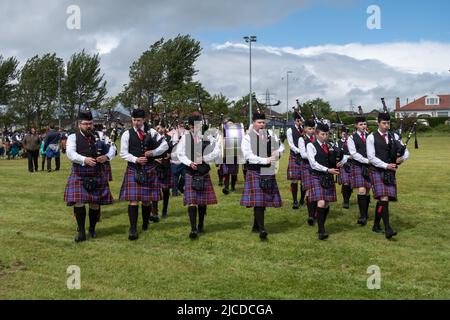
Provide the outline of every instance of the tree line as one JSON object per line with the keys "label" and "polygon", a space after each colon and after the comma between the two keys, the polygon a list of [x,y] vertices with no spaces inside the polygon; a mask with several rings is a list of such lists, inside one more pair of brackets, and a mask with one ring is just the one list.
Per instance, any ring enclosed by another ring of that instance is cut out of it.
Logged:
{"label": "tree line", "polygon": [[[32,127],[40,129],[51,123],[58,125],[58,120],[63,119],[74,124],[79,110],[87,106],[103,113],[116,109],[119,104],[131,113],[132,109],[136,107],[143,108],[156,119],[160,118],[165,112],[169,120],[178,116],[181,119],[186,118],[189,113],[198,109],[197,89],[207,118],[217,124],[222,115],[233,118],[235,122],[246,123],[248,118],[248,96],[244,96],[236,101],[231,101],[222,94],[210,94],[199,81],[193,81],[198,71],[194,66],[202,51],[200,43],[189,35],[179,35],[171,39],[166,40],[162,38],[155,42],[130,66],[128,83],[124,84],[121,92],[115,96],[107,96],[106,82],[100,66],[100,58],[98,54],[89,54],[84,50],[72,55],[66,63],[54,53],[48,53],[41,56],[37,55],[27,60],[20,69],[18,60],[14,57],[5,58],[0,55],[0,128],[7,129],[14,125],[20,125],[28,129]],[[320,114],[325,115],[332,111],[327,102],[317,99],[309,102],[318,106]],[[258,107],[265,111],[266,107],[254,100],[253,111]],[[306,114],[311,112],[305,109]]]}

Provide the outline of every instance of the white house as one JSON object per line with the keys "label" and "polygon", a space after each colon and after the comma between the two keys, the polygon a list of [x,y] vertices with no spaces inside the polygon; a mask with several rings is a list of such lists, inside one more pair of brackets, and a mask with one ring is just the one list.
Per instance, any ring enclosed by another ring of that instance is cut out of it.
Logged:
{"label": "white house", "polygon": [[395,113],[397,118],[408,116],[427,117],[450,117],[450,95],[428,95],[420,98],[414,101],[403,106],[401,106],[400,98],[397,98],[396,103]]}

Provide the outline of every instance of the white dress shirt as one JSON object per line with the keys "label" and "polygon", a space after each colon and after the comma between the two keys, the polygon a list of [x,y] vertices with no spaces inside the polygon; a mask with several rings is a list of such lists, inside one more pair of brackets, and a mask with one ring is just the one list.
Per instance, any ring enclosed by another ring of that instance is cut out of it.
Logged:
{"label": "white dress shirt", "polygon": [[[125,160],[129,162],[136,163],[137,157],[129,153],[129,130],[126,130],[122,135],[121,140],[121,144],[120,157]],[[170,148],[164,138],[164,140],[155,150],[151,150],[153,158],[162,154]],[[163,138],[156,130],[150,129],[149,133],[152,137],[157,139],[158,141]],[[138,134],[137,128],[133,127],[134,131]],[[144,134],[144,126],[142,126],[141,129]]]}
{"label": "white dress shirt", "polygon": [[[353,135],[351,135],[348,139],[347,143],[350,154],[354,160],[359,162],[363,164],[369,164],[369,159],[363,156],[359,153],[357,152],[355,144],[353,137]],[[357,133],[361,138],[362,133],[359,131],[357,131]],[[366,149],[367,147],[367,137],[366,139]]]}
{"label": "white dress shirt", "polygon": [[[300,152],[299,148],[295,146],[293,136],[293,130],[292,128],[288,128],[286,132],[287,140],[291,150],[296,154],[300,153]],[[300,129],[296,126],[294,126],[298,129],[296,130]]]}
{"label": "white dress shirt", "polygon": [[[307,152],[305,144],[305,141],[303,137],[300,137],[298,143],[299,148],[299,152],[302,158],[303,159],[307,160],[308,158]],[[311,136],[305,135],[308,138],[306,139],[310,139]]]}
{"label": "white dress shirt", "polygon": [[[241,147],[244,158],[247,161],[251,164],[256,164],[265,165],[270,163],[268,157],[260,157],[254,154],[252,148],[251,143],[251,139],[249,134],[246,134],[242,140]],[[268,130],[268,134],[272,137],[274,138],[275,142],[279,144],[279,147],[277,151],[279,152],[280,156],[282,155],[285,149],[284,144],[282,144],[277,136],[273,134],[272,130]],[[259,133],[252,128],[253,132],[259,137]]]}
{"label": "white dress shirt", "polygon": [[[66,147],[66,152],[67,156],[71,162],[84,166],[85,164],[84,162],[86,158],[87,157],[83,156],[76,152],[76,134],[70,134],[67,140]],[[115,156],[116,149],[114,145],[111,145],[111,146],[107,155],[105,156],[110,160],[112,160]],[[84,136],[83,132],[80,131],[83,136]]]}
{"label": "white dress shirt", "polygon": [[[367,154],[370,164],[371,164],[376,167],[384,169],[387,169],[388,165],[388,163],[386,163],[377,157],[376,157],[374,141],[375,143],[375,141],[373,133],[368,136],[366,143],[367,143]],[[409,152],[407,148],[406,150],[403,159],[406,161],[409,157]],[[404,143],[399,140],[399,137],[397,134],[394,134],[394,138],[399,141],[403,144]],[[387,131],[385,139],[387,145],[389,141],[388,142]],[[384,135],[379,131],[381,130],[378,130],[379,134]]]}
{"label": "white dress shirt", "polygon": [[[307,146],[307,150],[308,160],[310,165],[313,170],[324,172],[328,172],[328,168],[318,163],[315,158],[317,152],[316,148],[313,143],[309,143]],[[319,140],[318,142],[321,147],[325,143],[321,143]]]}
{"label": "white dress shirt", "polygon": [[[178,160],[185,165],[189,166],[193,163],[186,154],[188,144],[186,143],[188,138],[190,144],[190,136],[191,132],[189,131],[183,136],[182,136],[177,145],[177,156]],[[214,145],[214,149],[207,154],[203,155],[203,162],[208,163],[214,161],[220,154],[220,145],[214,137],[208,135],[208,141],[210,141],[210,146]],[[200,141],[204,137],[199,133],[193,137],[197,137]],[[209,147],[204,150],[207,152]]]}

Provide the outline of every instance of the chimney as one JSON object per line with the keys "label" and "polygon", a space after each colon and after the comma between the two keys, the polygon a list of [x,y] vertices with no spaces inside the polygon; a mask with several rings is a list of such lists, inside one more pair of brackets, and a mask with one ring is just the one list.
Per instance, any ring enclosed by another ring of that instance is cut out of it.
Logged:
{"label": "chimney", "polygon": [[399,111],[401,107],[400,103],[400,99],[398,96],[396,99],[396,105],[395,107],[396,111]]}

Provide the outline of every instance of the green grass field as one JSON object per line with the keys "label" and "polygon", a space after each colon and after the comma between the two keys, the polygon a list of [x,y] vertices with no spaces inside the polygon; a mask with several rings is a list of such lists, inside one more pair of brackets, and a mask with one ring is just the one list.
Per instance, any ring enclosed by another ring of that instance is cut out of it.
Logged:
{"label": "green grass field", "polygon": [[[169,218],[154,225],[135,242],[127,241],[128,222],[127,203],[121,202],[103,208],[103,221],[97,226],[98,239],[75,245],[73,240],[76,227],[71,208],[66,207],[63,201],[65,182],[70,170],[70,162],[64,157],[61,173],[28,174],[26,160],[7,161],[0,159],[0,299],[450,299],[450,136],[442,137],[422,137],[419,150],[410,149],[412,158],[402,166],[398,173],[399,187],[399,202],[390,205],[392,225],[399,233],[393,242],[371,232],[371,224],[363,228],[356,224],[357,214],[356,198],[353,194],[350,210],[341,209],[341,199],[332,205],[327,227],[330,237],[327,241],[316,240],[316,229],[306,225],[306,209],[293,210],[286,174],[287,156],[283,158],[278,180],[284,203],[283,209],[269,209],[266,216],[266,228],[269,233],[269,241],[261,242],[257,235],[250,232],[253,219],[252,210],[240,207],[239,201],[242,190],[242,176],[239,177],[238,192],[225,197],[217,185],[217,174],[213,173],[219,204],[208,208],[205,234],[195,241],[189,239],[189,222],[181,197],[171,198]],[[111,185],[113,195],[117,200],[125,166],[124,160],[116,159],[112,162],[114,180]],[[67,290],[67,270],[71,264],[81,267],[81,290]],[[377,265],[381,270],[381,290],[367,289],[367,267]],[[369,215],[373,220],[374,202],[372,202]]]}

